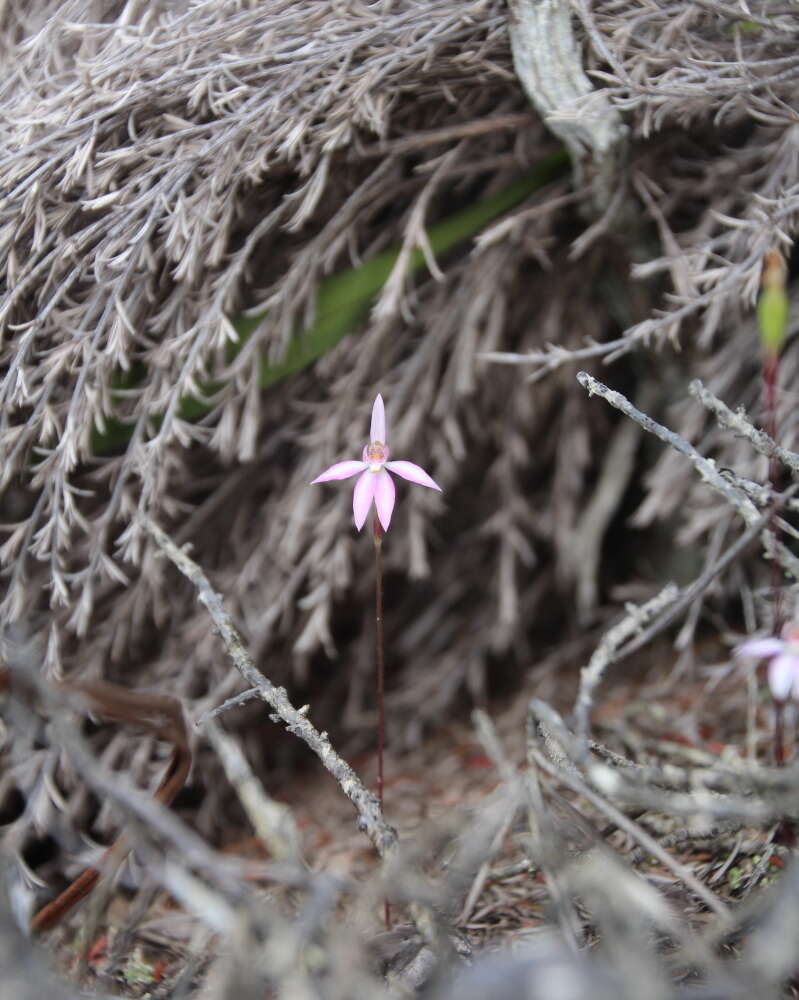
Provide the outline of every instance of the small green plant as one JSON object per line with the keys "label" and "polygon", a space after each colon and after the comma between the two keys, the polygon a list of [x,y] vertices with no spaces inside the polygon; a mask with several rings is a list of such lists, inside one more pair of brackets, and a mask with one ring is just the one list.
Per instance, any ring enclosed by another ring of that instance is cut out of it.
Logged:
{"label": "small green plant", "polygon": [[153,965],[144,958],[137,948],[129,958],[125,965],[123,972],[123,976],[125,983],[129,986],[143,986],[150,985],[155,982],[155,969]]}
{"label": "small green plant", "polygon": [[742,887],[745,875],[743,869],[739,866],[732,866],[727,873],[727,883],[730,890],[735,891],[739,890]]}

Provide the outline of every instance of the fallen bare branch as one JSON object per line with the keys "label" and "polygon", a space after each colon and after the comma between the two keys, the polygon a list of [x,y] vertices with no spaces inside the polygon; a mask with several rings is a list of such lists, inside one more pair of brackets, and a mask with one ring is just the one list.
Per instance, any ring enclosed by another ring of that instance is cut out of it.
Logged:
{"label": "fallen bare branch", "polygon": [[[574,769],[564,770],[552,764],[534,743],[528,743],[528,754],[543,771],[582,796],[616,825],[630,835],[652,856],[656,858],[671,871],[729,927],[733,921],[726,905],[700,882],[687,867],[675,859],[651,836],[637,823],[614,806],[589,786]],[[537,699],[532,699],[528,708],[529,716],[528,732],[536,733],[540,715],[540,705]]]}
{"label": "fallen bare branch", "polygon": [[[704,482],[723,496],[749,526],[760,521],[761,516],[746,490],[739,484],[735,475],[724,476],[719,470],[715,461],[704,457],[686,440],[680,435],[659,424],[650,417],[640,411],[620,393],[609,388],[585,372],[579,372],[576,378],[590,395],[599,394],[610,404],[690,460]],[[762,533],[763,545],[768,558],[778,559],[782,567],[795,579],[799,580],[799,560],[785,545],[774,538],[774,534],[764,527]]]}
{"label": "fallen bare branch", "polygon": [[293,816],[289,807],[270,798],[252,771],[237,742],[227,734],[211,719],[207,719],[204,726],[204,732],[219,756],[228,778],[235,790],[257,835],[277,861],[293,862],[300,865],[305,865],[301,850],[301,838]]}
{"label": "fallen bare branch", "polygon": [[641,606],[628,605],[625,617],[608,631],[600,642],[586,667],[581,670],[579,687],[574,710],[577,723],[577,737],[586,747],[589,734],[589,716],[593,701],[594,692],[608,666],[619,657],[619,649],[627,639],[641,631],[648,622],[665,608],[674,604],[679,595],[679,588],[670,583],[661,592]]}
{"label": "fallen bare branch", "polygon": [[261,698],[273,709],[273,721],[282,720],[290,732],[302,739],[317,756],[328,771],[337,781],[358,812],[360,829],[367,834],[381,857],[386,857],[397,846],[397,832],[384,821],[376,795],[365,788],[352,768],[336,753],[325,733],[319,733],[304,713],[294,708],[288,698],[284,688],[275,687],[256,667],[231,618],[224,608],[220,595],[215,592],[201,568],[149,517],[142,515],[142,523],[162,551],[193,584],[197,591],[198,600],[206,607],[218,631],[230,660],[251,687],[257,689]]}
{"label": "fallen bare branch", "polygon": [[799,454],[782,447],[775,442],[763,431],[757,428],[750,422],[742,407],[734,412],[723,402],[707,389],[699,379],[691,382],[689,388],[691,395],[716,416],[719,426],[725,429],[729,429],[745,438],[758,453],[769,458],[775,458],[794,473],[799,473]]}

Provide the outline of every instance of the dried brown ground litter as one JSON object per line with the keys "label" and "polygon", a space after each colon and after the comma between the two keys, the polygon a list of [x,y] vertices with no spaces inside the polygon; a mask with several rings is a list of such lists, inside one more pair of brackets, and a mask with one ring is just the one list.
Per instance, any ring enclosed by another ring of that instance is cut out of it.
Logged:
{"label": "dried brown ground litter", "polygon": [[[451,918],[458,965],[481,967],[493,953],[507,963],[499,982],[510,990],[512,964],[547,942],[553,923],[572,930],[600,982],[617,952],[636,945],[643,950],[637,961],[623,960],[618,972],[640,984],[671,976],[677,990],[695,980],[711,988],[735,980],[758,981],[751,945],[763,916],[750,902],[781,881],[791,852],[777,823],[758,824],[671,814],[669,809],[624,807],[629,829],[610,820],[602,806],[538,771],[545,808],[535,814],[539,823],[552,825],[550,846],[509,786],[532,775],[524,724],[530,695],[567,705],[576,691],[574,667],[559,656],[541,662],[535,681],[504,707],[494,708],[496,745],[486,745],[473,725],[449,723],[416,750],[389,756],[386,810],[418,872],[399,894],[434,899]],[[332,781],[310,770],[274,792],[276,800],[290,808],[302,836],[302,850],[318,883],[314,892],[251,872],[250,889],[271,920],[260,947],[275,960],[269,941],[290,950],[297,925],[310,918],[316,929],[301,947],[312,978],[336,995],[384,995],[375,975],[386,973],[396,989],[432,967],[407,905],[394,905],[392,932],[381,931],[381,907],[369,887],[377,873],[376,856],[353,826],[351,809]],[[769,753],[769,716],[765,702],[748,707],[746,678],[722,665],[701,667],[694,676],[664,683],[663,660],[647,670],[639,663],[607,687],[601,708],[594,713],[594,762],[628,757],[641,767],[659,771],[663,794],[672,798],[681,775],[740,769],[749,747],[763,760]],[[147,885],[111,897],[92,933],[85,983],[124,996],[173,996],[179,979],[192,984],[188,995],[215,996],[231,985],[229,965],[207,941],[206,921]],[[78,928],[87,923],[87,909],[55,934],[65,969],[75,972]],[[258,837],[243,837],[241,826],[222,854],[259,863],[269,856]],[[279,995],[295,996],[286,968],[248,959]],[[686,885],[679,873],[688,870],[733,917],[729,925]],[[616,893],[627,910],[626,922],[651,925],[640,940],[606,910]],[[323,882],[331,877],[341,881],[325,907]],[[575,901],[559,911],[557,884]],[[652,856],[641,833],[665,851],[662,858]],[[556,987],[552,994],[502,992],[500,996],[564,996]],[[352,761],[368,774],[371,760]],[[729,805],[730,796],[718,795],[717,806]]]}
{"label": "dried brown ground litter", "polygon": [[[529,667],[540,644],[619,613],[617,583],[643,602],[668,579],[707,581],[684,597],[681,653],[687,661],[700,619],[717,632],[769,622],[757,521],[768,500],[757,487],[766,461],[689,397],[687,383],[698,374],[721,399],[759,419],[759,359],[749,315],[765,251],[790,244],[797,209],[796,14],[774,3],[574,3],[558,23],[576,31],[576,52],[594,89],[569,106],[547,107],[547,125],[529,107],[511,54],[508,7],[501,2],[129,3],[5,3],[0,36],[9,70],[0,85],[2,325],[0,409],[5,636],[48,676],[104,677],[177,695],[196,714],[239,689],[190,587],[178,580],[143,535],[135,514],[147,510],[192,549],[229,602],[259,666],[311,703],[319,726],[361,729],[371,713],[368,548],[353,536],[346,491],[309,491],[306,482],[361,438],[376,390],[387,398],[397,453],[414,448],[446,491],[443,499],[404,495],[389,548],[394,744],[417,742],[445,714]],[[359,329],[306,370],[261,390],[262,359],[275,362],[295,332],[314,322],[315,292],[325,276],[377,258],[388,247],[416,248],[436,224],[509,186],[564,143],[592,145],[591,116],[608,110],[623,122],[608,164],[587,154],[582,171],[546,186],[487,231],[408,277],[395,269]],[[14,849],[50,837],[62,816],[108,837],[118,824],[109,804],[96,802],[46,729],[2,763]],[[622,352],[602,378],[732,472],[733,509],[682,454],[652,442],[574,384],[574,362],[594,365]],[[159,744],[104,729],[93,734],[93,749],[146,787],[161,771]],[[796,353],[791,339],[783,361],[781,445],[794,443]],[[240,353],[229,351],[230,317],[249,307],[268,312]],[[213,832],[223,792],[210,783],[195,829]],[[180,399],[206,391],[210,409],[195,423],[180,408]],[[740,540],[742,510],[751,546],[722,571],[718,561]],[[114,417],[133,423],[132,437],[105,451]],[[533,5],[511,4],[517,26]]]}
{"label": "dried brown ground litter", "polygon": [[[358,440],[376,390],[386,396],[396,451],[420,450],[445,488],[445,499],[409,496],[386,556],[397,580],[392,616],[409,714],[423,725],[462,693],[480,693],[497,654],[523,664],[530,636],[577,592],[578,610],[588,617],[607,594],[597,563],[608,525],[640,483],[634,431],[610,444],[612,422],[577,391],[563,351],[589,344],[588,355],[639,347],[641,388],[658,408],[683,397],[669,343],[698,347],[700,372],[729,403],[757,407],[757,357],[741,313],[752,301],[764,252],[792,232],[797,182],[791,97],[795,70],[794,18],[781,11],[744,14],[713,3],[577,6],[579,55],[629,131],[607,215],[589,229],[581,213],[594,211],[584,187],[548,186],[521,210],[411,282],[395,272],[364,326],[304,373],[259,391],[260,357],[275,358],[312,317],[318,281],[392,246],[416,247],[428,227],[523,176],[556,146],[528,105],[513,70],[505,5],[497,3],[213,4],[5,5],[2,37],[14,69],[3,82],[3,341],[2,428],[7,616],[38,637],[48,669],[160,684],[191,700],[230,693],[188,590],[174,587],[132,516],[141,509],[163,516],[216,573],[260,659],[270,658],[276,678],[300,680],[332,654],[359,663],[369,555],[351,533],[346,495],[305,489],[309,479]],[[667,454],[651,472],[636,523],[651,526],[680,511],[679,539],[702,540],[717,518],[692,488],[689,470]],[[232,361],[228,317],[262,302],[267,317]],[[495,353],[539,357],[533,367],[551,373],[531,389],[511,372],[478,359]],[[134,421],[133,438],[111,454],[93,455],[92,434],[117,417]],[[200,423],[183,420],[178,401],[210,381],[217,387]],[[723,463],[746,467],[750,453],[709,433]],[[590,498],[602,470],[615,482],[598,511]],[[423,653],[437,657],[436,690],[424,685]],[[694,408],[683,427],[698,435],[706,418]],[[792,442],[792,406],[785,395],[785,444]],[[331,716],[343,699],[335,684],[329,695]],[[794,377],[793,353],[785,361],[785,385]],[[367,699],[350,695],[355,716]],[[665,348],[652,362],[645,346]]]}

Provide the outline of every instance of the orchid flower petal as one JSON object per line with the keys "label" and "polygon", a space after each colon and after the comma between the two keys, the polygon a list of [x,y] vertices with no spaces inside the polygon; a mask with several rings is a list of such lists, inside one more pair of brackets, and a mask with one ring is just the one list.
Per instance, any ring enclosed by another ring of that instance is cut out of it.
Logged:
{"label": "orchid flower petal", "polygon": [[778,701],[784,701],[789,697],[794,686],[799,672],[799,657],[791,653],[784,653],[772,659],[768,669],[768,682],[773,698]]}
{"label": "orchid flower petal", "polygon": [[442,492],[441,487],[419,466],[411,462],[405,461],[390,461],[385,464],[385,468],[408,481]]}
{"label": "orchid flower petal", "polygon": [[356,482],[353,494],[353,511],[356,527],[360,531],[364,524],[375,495],[376,475],[367,469]]}
{"label": "orchid flower petal", "polygon": [[386,444],[386,427],[384,401],[379,393],[374,402],[372,412],[370,434],[370,441]]}
{"label": "orchid flower petal", "polygon": [[334,464],[313,480],[310,485],[335,480],[343,480],[351,477],[364,470],[368,466],[364,461],[345,461]]}
{"label": "orchid flower petal", "polygon": [[778,656],[785,648],[785,642],[780,639],[772,637],[758,638],[749,640],[736,647],[734,654],[740,657],[762,658]]}
{"label": "orchid flower petal", "polygon": [[378,473],[374,474],[376,482],[374,493],[375,504],[380,522],[384,531],[388,530],[395,503],[395,487],[391,476],[382,468]]}

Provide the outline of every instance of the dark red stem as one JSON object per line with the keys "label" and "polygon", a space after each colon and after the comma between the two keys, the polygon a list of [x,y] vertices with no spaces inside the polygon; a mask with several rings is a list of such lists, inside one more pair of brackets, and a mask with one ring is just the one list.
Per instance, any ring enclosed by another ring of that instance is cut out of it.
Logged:
{"label": "dark red stem", "polygon": [[382,531],[379,521],[375,517],[374,524],[374,533],[376,584],[375,597],[377,689],[378,722],[377,741],[377,792],[379,801],[382,809],[384,794],[384,757],[385,735],[384,681],[384,637],[383,614],[383,576],[382,553]]}
{"label": "dark red stem", "polygon": [[783,766],[785,762],[784,731],[784,703],[780,701],[775,701],[774,706],[774,751],[775,763],[777,767]]}
{"label": "dark red stem", "polygon": [[[377,795],[382,810],[384,798],[384,758],[385,736],[385,676],[384,653],[383,579],[382,540],[383,533],[379,520],[375,516],[373,534],[375,550],[375,565],[376,579],[375,599],[377,690],[378,724],[377,735]],[[391,926],[390,903],[384,902],[384,918],[387,929]]]}
{"label": "dark red stem", "polygon": [[[767,433],[772,440],[776,442],[778,429],[777,416],[777,390],[779,370],[779,355],[775,352],[768,352],[765,357],[763,376],[764,380]],[[770,529],[772,535],[774,550],[772,560],[773,634],[778,636],[782,628],[782,573],[776,550],[779,534],[777,522],[776,498],[772,507]],[[779,461],[773,456],[769,461],[769,486],[775,499],[780,490],[781,470]]]}

